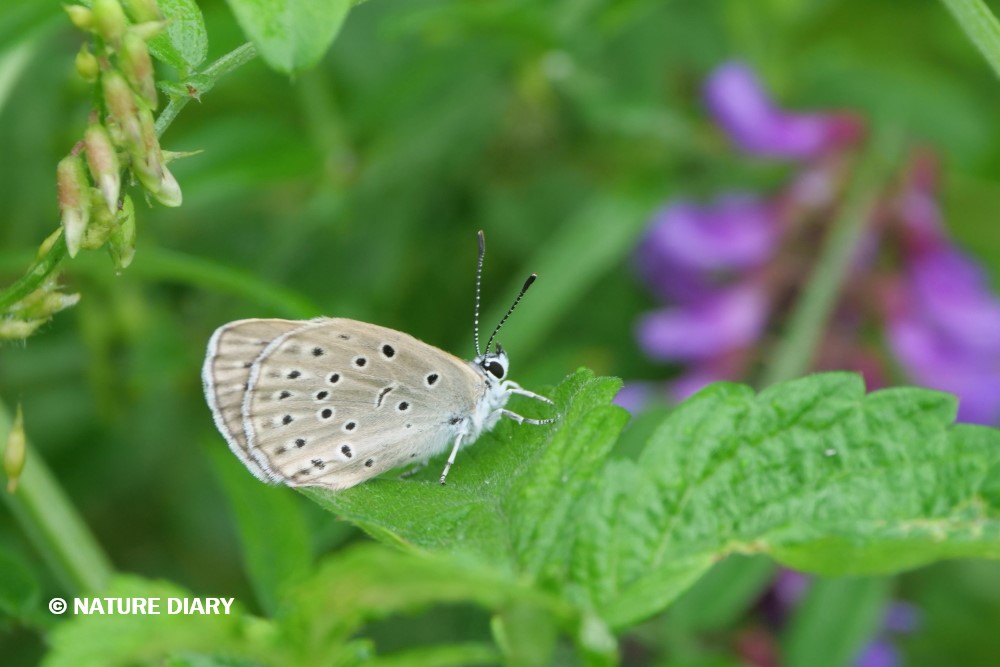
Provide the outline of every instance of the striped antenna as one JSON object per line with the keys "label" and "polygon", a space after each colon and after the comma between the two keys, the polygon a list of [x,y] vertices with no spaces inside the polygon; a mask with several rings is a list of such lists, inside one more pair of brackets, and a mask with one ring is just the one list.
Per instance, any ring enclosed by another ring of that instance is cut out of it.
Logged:
{"label": "striped antenna", "polygon": [[537,278],[537,274],[532,273],[527,279],[513,303],[498,324],[488,340],[485,348],[488,354],[490,345],[499,331],[516,307],[528,289]]}
{"label": "striped antenna", "polygon": [[485,252],[485,240],[483,230],[478,230],[478,256],[476,272],[475,289],[474,324],[474,338],[476,355],[480,356],[479,332],[480,298],[481,281]]}

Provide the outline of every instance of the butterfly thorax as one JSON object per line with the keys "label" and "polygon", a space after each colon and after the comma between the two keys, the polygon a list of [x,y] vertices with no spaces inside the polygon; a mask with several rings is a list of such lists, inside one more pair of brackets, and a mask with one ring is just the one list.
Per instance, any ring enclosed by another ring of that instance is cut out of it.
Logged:
{"label": "butterfly thorax", "polygon": [[501,416],[500,410],[505,406],[511,395],[504,383],[509,363],[507,355],[499,345],[497,353],[487,353],[478,356],[468,364],[483,380],[483,394],[477,402],[474,410],[462,425],[465,437],[465,442],[470,444],[478,438],[480,434],[493,428]]}

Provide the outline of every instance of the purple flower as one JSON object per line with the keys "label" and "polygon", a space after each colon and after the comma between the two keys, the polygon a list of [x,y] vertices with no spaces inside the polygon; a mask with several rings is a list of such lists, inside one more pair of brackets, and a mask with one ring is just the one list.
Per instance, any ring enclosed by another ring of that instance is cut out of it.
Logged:
{"label": "purple flower", "polygon": [[898,651],[892,644],[885,640],[880,639],[870,643],[863,651],[854,664],[854,667],[896,667],[901,664],[900,657]]}
{"label": "purple flower", "polygon": [[887,607],[883,624],[886,631],[901,633],[912,633],[919,627],[921,614],[918,608],[909,603],[898,601],[894,601]]}
{"label": "purple flower", "polygon": [[895,356],[913,380],[920,385],[956,394],[959,398],[958,420],[962,421],[994,425],[1000,417],[1000,359],[972,353],[958,342],[950,338],[924,320],[899,316],[888,323],[888,338]]}
{"label": "purple flower", "polygon": [[702,298],[710,287],[712,273],[749,269],[761,265],[771,257],[777,238],[777,221],[771,206],[757,197],[748,194],[734,193],[719,198],[711,204],[701,205],[688,201],[678,201],[663,208],[655,216],[637,254],[636,260],[640,273],[651,286],[666,297],[683,301],[692,301]]}
{"label": "purple flower", "polygon": [[941,329],[943,333],[971,353],[1000,354],[1000,301],[992,294],[978,265],[953,247],[942,247],[917,257],[911,262],[907,275],[914,301],[926,320]]}
{"label": "purple flower", "polygon": [[751,154],[767,157],[798,159],[814,158],[857,139],[861,132],[860,124],[851,117],[835,114],[786,113],[776,107],[753,71],[742,62],[729,62],[715,69],[706,82],[704,92],[707,104],[716,121],[740,148]]}
{"label": "purple flower", "polygon": [[627,382],[622,387],[614,398],[613,403],[628,410],[631,413],[636,413],[642,410],[650,400],[653,389],[651,383],[637,382]]}
{"label": "purple flower", "polygon": [[930,247],[924,246],[910,258],[890,311],[887,323],[887,334],[893,353],[912,380],[924,386],[956,394],[959,400],[959,420],[993,425],[1000,417],[1000,335],[1000,301],[990,291],[981,270],[974,262],[943,240]]}
{"label": "purple flower", "polygon": [[753,284],[744,284],[718,292],[695,305],[665,308],[646,315],[640,322],[638,328],[639,343],[650,357],[663,360],[703,360],[717,356],[721,353],[748,345],[756,341],[761,332],[767,316],[768,304],[764,292]]}
{"label": "purple flower", "polygon": [[808,590],[812,582],[812,577],[804,573],[783,567],[778,573],[772,585],[772,589],[777,602],[787,610],[796,606]]}

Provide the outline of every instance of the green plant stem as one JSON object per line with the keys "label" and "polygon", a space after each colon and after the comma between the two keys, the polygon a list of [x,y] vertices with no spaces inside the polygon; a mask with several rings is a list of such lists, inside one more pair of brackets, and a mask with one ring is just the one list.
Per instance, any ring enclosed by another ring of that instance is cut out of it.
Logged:
{"label": "green plant stem", "polygon": [[[209,88],[220,78],[257,57],[256,47],[250,43],[246,43],[222,56],[207,67],[198,75],[201,80],[207,81]],[[171,96],[170,100],[157,119],[155,125],[157,136],[161,136],[180,112],[191,100],[192,96]]]}
{"label": "green plant stem", "polygon": [[957,21],[970,40],[979,50],[997,75],[1000,76],[1000,23],[983,0],[941,0]]}
{"label": "green plant stem", "polygon": [[[108,558],[76,509],[46,466],[43,459],[29,445],[25,465],[14,494],[0,490],[7,505],[56,576],[67,590],[82,593],[98,593],[104,590],[113,572]],[[11,424],[10,414],[0,402],[0,443],[5,443]]]}
{"label": "green plant stem", "polygon": [[821,341],[824,329],[836,306],[838,297],[851,266],[852,260],[866,223],[870,218],[888,178],[890,169],[899,151],[901,137],[897,131],[876,131],[868,151],[864,156],[849,187],[844,204],[826,240],[814,272],[796,303],[788,322],[783,338],[776,345],[760,385],[765,387],[797,377],[808,372]]}
{"label": "green plant stem", "polygon": [[5,312],[16,303],[34,291],[50,276],[56,271],[67,255],[67,248],[64,238],[61,234],[59,237],[45,253],[34,262],[26,273],[12,285],[0,292],[0,314]]}

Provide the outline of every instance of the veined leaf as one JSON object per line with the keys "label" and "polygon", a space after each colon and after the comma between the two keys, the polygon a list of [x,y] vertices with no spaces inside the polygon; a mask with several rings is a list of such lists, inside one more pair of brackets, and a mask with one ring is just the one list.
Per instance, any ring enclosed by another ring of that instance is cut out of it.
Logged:
{"label": "veined leaf", "polygon": [[176,68],[183,76],[195,71],[197,67],[203,63],[207,55],[208,41],[207,33],[202,12],[194,0],[158,0],[158,5],[168,20],[166,30],[149,41],[149,49],[154,56]]}
{"label": "veined leaf", "polygon": [[241,27],[248,37],[257,47],[264,60],[274,69],[288,73],[307,68],[319,61],[337,35],[352,4],[351,0],[297,0],[293,3],[282,0],[227,0]]}
{"label": "veined leaf", "polygon": [[435,468],[420,481],[375,480],[344,492],[307,491],[314,499],[383,540],[415,548],[467,555],[545,584],[596,610],[613,626],[625,626],[664,608],[718,560],[732,553],[763,553],[798,569],[830,575],[889,573],[950,557],[1000,557],[1000,431],[982,427],[952,424],[956,401],[948,395],[915,388],[889,389],[866,395],[860,378],[846,373],[821,374],[778,385],[758,395],[745,386],[722,383],[708,388],[672,412],[654,432],[637,461],[608,459],[626,418],[622,410],[609,405],[618,383],[579,371],[554,392],[562,416],[556,426],[540,428],[505,424],[462,453],[445,489],[434,484]]}

